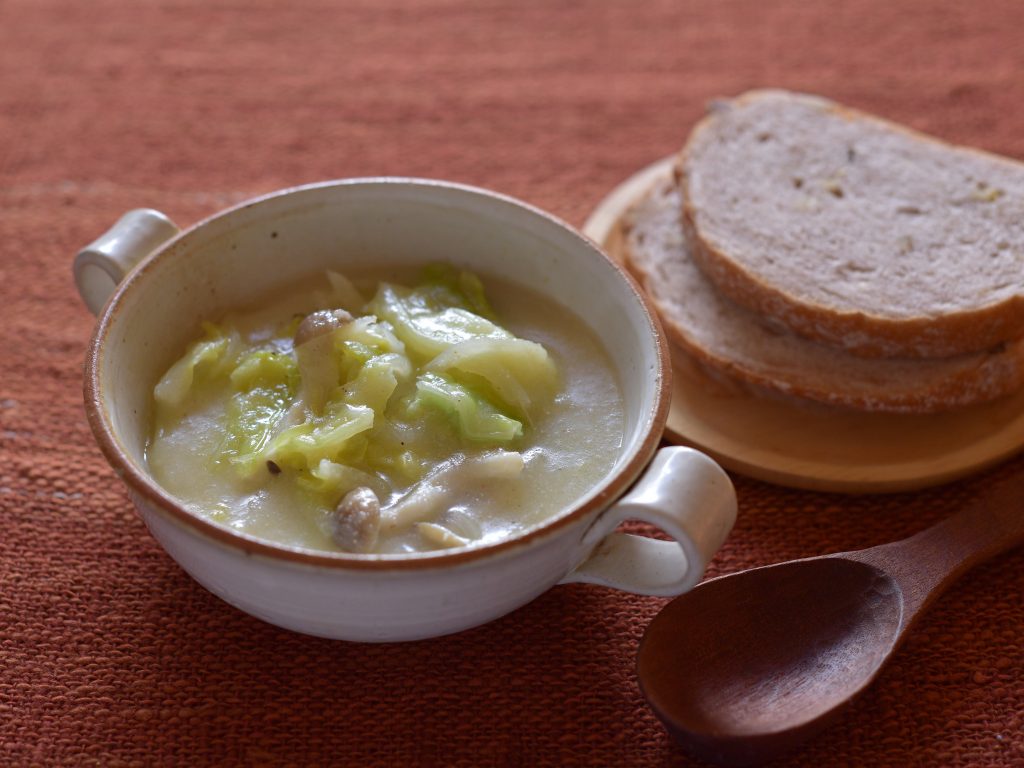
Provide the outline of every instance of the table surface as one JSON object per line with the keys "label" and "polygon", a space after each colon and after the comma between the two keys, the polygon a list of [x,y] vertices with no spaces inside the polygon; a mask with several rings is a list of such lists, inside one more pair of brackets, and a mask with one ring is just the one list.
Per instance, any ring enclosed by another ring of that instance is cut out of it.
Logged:
{"label": "table surface", "polygon": [[[451,0],[361,2],[0,0],[0,528],[0,765],[698,765],[675,747],[643,703],[634,674],[635,652],[644,627],[666,601],[584,586],[559,587],[500,621],[450,637],[405,645],[359,645],[298,636],[249,618],[197,587],[154,543],[92,441],[81,405],[81,367],[92,324],[69,278],[71,255],[131,207],[155,206],[185,225],[243,198],[284,186],[336,177],[384,174],[438,177],[487,186],[542,206],[578,225],[605,193],[634,170],[677,149],[710,98],[768,85],[819,93],[953,140],[1024,159],[1024,6],[1009,0],[931,3],[852,0],[841,5],[753,0],[558,3]],[[934,606],[874,686],[835,727],[778,765],[1023,765],[1024,749],[1024,554],[1017,551],[976,569]],[[1024,470],[1015,459],[985,475],[921,493],[852,497],[788,490],[735,476],[741,511],[735,532],[710,568],[710,576],[790,558],[863,547],[909,535],[956,509],[995,476]]]}

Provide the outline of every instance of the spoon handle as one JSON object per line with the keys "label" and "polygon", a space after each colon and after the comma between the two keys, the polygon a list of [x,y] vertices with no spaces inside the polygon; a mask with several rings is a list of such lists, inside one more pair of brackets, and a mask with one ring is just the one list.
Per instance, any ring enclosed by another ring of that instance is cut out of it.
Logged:
{"label": "spoon handle", "polygon": [[1024,542],[1024,472],[1018,472],[982,491],[960,512],[907,539],[850,554],[849,558],[869,563],[892,575],[903,589],[905,601],[904,627],[908,625],[915,614],[926,607],[960,576],[974,566]]}

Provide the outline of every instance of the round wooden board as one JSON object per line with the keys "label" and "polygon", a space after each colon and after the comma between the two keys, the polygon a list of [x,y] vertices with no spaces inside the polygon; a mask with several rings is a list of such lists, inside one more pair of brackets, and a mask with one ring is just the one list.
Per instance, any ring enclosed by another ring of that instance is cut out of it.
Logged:
{"label": "round wooden board", "polygon": [[[667,439],[705,451],[730,470],[768,482],[799,488],[848,493],[890,492],[911,490],[944,483],[980,470],[1014,454],[1024,447],[1024,392],[983,405],[938,414],[898,415],[859,412],[752,392],[748,388],[711,377],[681,353],[675,353],[673,395],[666,431]],[[634,200],[671,172],[673,156],[646,167],[618,186],[595,208],[584,225],[583,232],[600,244],[612,258],[622,261],[623,247],[622,215]]]}

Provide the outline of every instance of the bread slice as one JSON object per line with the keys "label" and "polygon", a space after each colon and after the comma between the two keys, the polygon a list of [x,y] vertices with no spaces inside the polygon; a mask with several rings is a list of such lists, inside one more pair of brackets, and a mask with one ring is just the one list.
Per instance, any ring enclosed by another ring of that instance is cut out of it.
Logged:
{"label": "bread slice", "polygon": [[683,198],[674,179],[658,183],[626,213],[624,219],[626,264],[652,299],[673,343],[713,371],[723,372],[731,378],[779,392],[832,404],[874,411],[901,412],[933,412],[989,400],[1018,389],[1024,382],[1024,342],[1013,342],[991,352],[930,359],[884,358],[871,359],[854,356],[840,349],[800,337],[775,324],[771,324],[720,294],[696,265],[686,241],[680,219]]}
{"label": "bread slice", "polygon": [[983,350],[1024,335],[1024,164],[972,149],[958,147],[820,98],[773,90],[759,90],[714,105],[708,117],[696,126],[680,157],[686,222],[701,268],[725,294],[758,313],[774,317],[798,333],[865,355],[932,357]]}

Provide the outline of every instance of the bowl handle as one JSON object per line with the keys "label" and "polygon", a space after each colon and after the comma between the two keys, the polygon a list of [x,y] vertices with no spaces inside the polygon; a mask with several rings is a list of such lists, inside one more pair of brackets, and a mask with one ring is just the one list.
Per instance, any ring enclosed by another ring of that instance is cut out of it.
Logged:
{"label": "bowl handle", "polygon": [[127,273],[147,255],[179,233],[180,229],[163,213],[150,209],[135,209],[124,214],[109,230],[79,252],[75,258],[73,268],[75,281],[82,300],[94,315],[98,315],[112,293]]}
{"label": "bowl handle", "polygon": [[[644,595],[674,596],[692,589],[701,579],[708,564],[728,535],[735,521],[737,506],[734,488],[728,476],[712,459],[691,448],[675,446],[660,449],[642,477],[629,493],[599,516],[584,536],[584,546],[592,549],[590,556],[560,583],[594,583]],[[657,526],[675,540],[670,541],[614,532],[621,522],[630,519],[640,520]]]}

